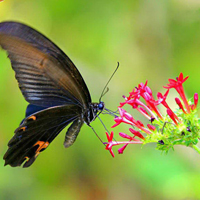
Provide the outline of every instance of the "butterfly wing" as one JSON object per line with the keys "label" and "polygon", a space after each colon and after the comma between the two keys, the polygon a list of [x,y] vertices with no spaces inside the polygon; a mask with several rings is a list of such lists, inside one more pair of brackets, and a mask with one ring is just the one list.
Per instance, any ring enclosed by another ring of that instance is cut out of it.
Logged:
{"label": "butterfly wing", "polygon": [[[28,116],[15,131],[15,134],[8,144],[9,148],[4,156],[5,164],[6,165],[8,164],[14,167],[19,166],[24,162],[26,163],[22,167],[29,167],[35,160],[41,151],[45,150],[62,129],[66,127],[70,123],[73,121],[79,121],[78,129],[79,131],[83,123],[80,115],[81,111],[81,108],[74,105],[67,105],[65,106],[57,106],[45,109],[45,110],[37,112],[32,115]],[[71,127],[68,130],[68,143],[72,141],[74,142],[76,138],[71,137],[70,132]]]}
{"label": "butterfly wing", "polygon": [[15,22],[4,22],[0,24],[0,46],[8,52],[8,56],[11,61],[12,66],[16,74],[16,78],[20,89],[25,98],[30,104],[27,109],[26,115],[29,116],[23,120],[18,129],[16,129],[15,134],[8,144],[9,148],[4,156],[5,164],[9,164],[12,166],[19,166],[25,161],[24,167],[30,166],[35,160],[39,153],[45,149],[64,127],[73,122],[67,131],[64,145],[67,147],[73,144],[84,122],[83,113],[88,112],[91,99],[88,89],[80,73],[72,62],[57,46],[39,32],[23,24]]}
{"label": "butterfly wing", "polygon": [[91,98],[87,87],[80,73],[70,59],[53,43],[39,32],[23,24],[15,22],[4,22],[0,24],[0,46],[8,52],[8,57],[10,58],[12,66],[16,74],[16,79],[18,80],[19,86],[26,100],[30,103],[36,105],[47,107],[59,105],[70,104],[78,105],[85,109],[88,108]]}

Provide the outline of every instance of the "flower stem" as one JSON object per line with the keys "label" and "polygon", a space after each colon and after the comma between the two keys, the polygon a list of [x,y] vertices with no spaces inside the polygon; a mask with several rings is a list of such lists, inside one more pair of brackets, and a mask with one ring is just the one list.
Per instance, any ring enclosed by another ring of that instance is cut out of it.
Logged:
{"label": "flower stem", "polygon": [[200,149],[197,145],[193,145],[192,148],[195,149],[200,155]]}

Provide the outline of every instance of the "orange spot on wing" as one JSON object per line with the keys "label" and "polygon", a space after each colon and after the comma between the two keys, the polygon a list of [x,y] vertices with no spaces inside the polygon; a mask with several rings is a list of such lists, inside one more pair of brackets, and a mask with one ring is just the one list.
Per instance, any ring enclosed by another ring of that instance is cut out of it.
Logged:
{"label": "orange spot on wing", "polygon": [[27,130],[26,129],[26,127],[21,127],[18,131],[18,132],[23,131]]}
{"label": "orange spot on wing", "polygon": [[35,153],[35,157],[37,157],[42,149],[46,149],[48,147],[49,143],[50,142],[39,141],[38,142],[34,144],[34,146],[39,145],[39,146]]}
{"label": "orange spot on wing", "polygon": [[36,116],[32,115],[34,116],[31,116],[27,119],[30,120],[36,120]]}
{"label": "orange spot on wing", "polygon": [[30,158],[28,156],[25,157],[25,158],[27,162]]}
{"label": "orange spot on wing", "polygon": [[35,155],[35,158],[41,153],[39,152],[38,151]]}

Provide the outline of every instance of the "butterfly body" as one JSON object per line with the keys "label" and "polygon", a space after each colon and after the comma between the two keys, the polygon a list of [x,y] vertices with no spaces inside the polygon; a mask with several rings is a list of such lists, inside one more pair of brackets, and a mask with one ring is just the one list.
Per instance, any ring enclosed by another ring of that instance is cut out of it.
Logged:
{"label": "butterfly body", "polygon": [[26,117],[15,131],[15,134],[8,144],[8,149],[4,157],[5,165],[18,166],[25,162],[24,167],[29,167],[41,152],[46,149],[53,140],[67,125],[71,124],[66,133],[64,144],[65,148],[71,146],[76,139],[84,122],[88,125],[101,113],[104,108],[104,102],[92,103],[89,91],[81,75],[76,67],[63,51],[59,49],[56,45],[40,33],[26,25],[16,22],[4,22],[0,24],[0,46],[7,51],[13,69],[21,91],[24,97],[29,104],[26,110]]}

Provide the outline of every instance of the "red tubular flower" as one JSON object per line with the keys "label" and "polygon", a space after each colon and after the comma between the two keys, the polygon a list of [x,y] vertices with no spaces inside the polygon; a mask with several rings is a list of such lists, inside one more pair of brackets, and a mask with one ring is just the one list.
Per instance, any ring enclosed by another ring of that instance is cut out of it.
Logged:
{"label": "red tubular flower", "polygon": [[195,93],[194,96],[194,109],[196,109],[198,102],[198,93]]}
{"label": "red tubular flower", "polygon": [[120,132],[119,135],[124,138],[131,140],[132,140],[132,137],[124,133]]}
{"label": "red tubular flower", "polygon": [[136,86],[136,89],[131,92],[130,93],[129,98],[127,99],[132,99],[134,98],[139,99],[142,95],[143,97],[144,93],[148,93],[151,97],[152,96],[152,92],[151,92],[150,88],[147,88],[147,82],[146,80],[145,84],[141,83],[138,85],[138,89]]}
{"label": "red tubular flower", "polygon": [[137,122],[138,127],[139,126],[144,127],[144,125],[139,119]]}
{"label": "red tubular flower", "polygon": [[135,130],[131,128],[129,128],[129,131],[136,136],[144,140],[145,140],[144,136],[138,131]]}
{"label": "red tubular flower", "polygon": [[120,102],[120,103],[119,107],[123,107],[126,103],[127,102]]}
{"label": "red tubular flower", "polygon": [[120,135],[124,138],[129,139],[129,141],[124,141],[120,142],[122,141],[116,142],[118,141],[113,141],[113,136],[114,134],[112,130],[110,136],[106,131],[106,137],[107,135],[108,142],[103,143],[106,144],[107,144],[105,149],[108,150],[109,150],[109,151],[114,158],[114,154],[112,148],[112,147],[117,145],[126,144],[123,147],[118,150],[119,153],[123,153],[124,150],[128,144],[142,144],[143,142],[139,140],[135,139],[135,138],[123,133],[120,133]]}
{"label": "red tubular flower", "polygon": [[173,88],[178,92],[180,96],[183,101],[187,111],[187,113],[190,113],[190,108],[187,100],[185,94],[183,87],[183,83],[187,80],[189,76],[188,76],[184,78],[183,77],[183,73],[180,73],[179,77],[177,78],[175,79],[177,80],[171,79],[169,79],[169,83],[170,82],[167,86],[164,86],[164,88],[169,89]]}
{"label": "red tubular flower", "polygon": [[144,108],[140,107],[139,110],[143,111],[142,112],[150,117],[146,110]]}
{"label": "red tubular flower", "polygon": [[153,125],[149,124],[147,124],[147,126],[150,130],[155,131],[156,129]]}
{"label": "red tubular flower", "polygon": [[122,116],[126,118],[128,120],[132,122],[135,122],[135,120],[132,115],[125,111]]}
{"label": "red tubular flower", "polygon": [[126,144],[120,148],[118,149],[118,153],[121,154],[123,154],[124,151],[128,144],[129,143]]}
{"label": "red tubular flower", "polygon": [[113,128],[117,126],[122,123],[125,123],[136,127],[142,130],[148,134],[152,134],[150,133],[152,132],[147,129],[143,127],[145,126],[141,123],[143,122],[137,121],[127,112],[123,109],[119,107],[118,109],[119,111],[120,117],[117,117],[113,120],[117,123],[115,124],[110,128]]}
{"label": "red tubular flower", "polygon": [[186,111],[185,111],[183,106],[179,98],[175,98],[175,100],[180,109],[186,114],[187,114]]}
{"label": "red tubular flower", "polygon": [[[146,85],[146,89],[145,87],[147,93],[151,96],[152,96],[152,92],[150,88],[147,86]],[[147,82],[146,81],[146,83],[147,83]]]}
{"label": "red tubular flower", "polygon": [[151,111],[154,110],[158,110],[156,109],[152,109],[151,107],[151,109],[147,106],[141,101],[137,98],[133,98],[135,99],[130,99],[124,102],[125,103],[120,103],[120,107],[125,106],[123,105],[128,104],[132,106],[132,108],[137,109],[138,109],[138,106],[140,106],[144,108],[150,113],[151,113],[152,116],[157,119],[156,115]]}
{"label": "red tubular flower", "polygon": [[124,123],[132,125],[135,125],[137,123],[135,119],[133,118],[131,114],[130,114],[120,107],[118,107],[119,112],[120,116],[121,117],[117,117],[113,120],[117,123],[113,125],[112,128],[116,127],[118,125],[123,122]]}
{"label": "red tubular flower", "polygon": [[178,124],[175,118],[175,114],[170,110],[172,109],[167,109],[167,113],[177,126],[178,126]]}
{"label": "red tubular flower", "polygon": [[166,104],[166,99],[169,92],[169,88],[163,96],[159,91],[157,94],[158,101],[157,102],[158,104],[162,103],[167,109],[169,107],[167,103]]}
{"label": "red tubular flower", "polygon": [[148,94],[150,93],[145,92],[143,93],[143,97],[147,102],[151,100],[152,100],[152,95]]}
{"label": "red tubular flower", "polygon": [[[158,105],[160,103],[173,113],[173,112],[169,106],[166,101],[167,96],[169,92],[169,88],[163,96],[161,93],[158,93],[157,95],[158,99],[157,103],[158,101]],[[176,115],[174,114],[175,119],[179,121],[180,123],[180,121]]]}
{"label": "red tubular flower", "polygon": [[[163,118],[160,112],[156,106],[157,106],[157,104],[153,97],[151,89],[147,86],[147,80],[145,84],[142,84],[144,83],[139,84],[138,89],[137,89],[139,94],[141,95],[146,102],[147,106],[157,114],[160,119],[164,119]],[[146,109],[147,108],[142,105],[141,106],[142,106]],[[148,109],[147,109],[148,111],[150,110]],[[154,118],[156,118],[155,115]]]}
{"label": "red tubular flower", "polygon": [[112,140],[113,140],[113,136],[114,134],[112,130],[110,136],[106,131],[106,137],[107,135],[108,142],[105,149],[110,151],[111,154],[114,158],[114,154],[112,149],[113,145]]}
{"label": "red tubular flower", "polygon": [[[169,106],[166,101],[167,96],[169,92],[169,88],[163,96],[159,91],[157,95],[158,98],[157,103],[160,104],[160,103],[173,113],[174,113]],[[175,119],[180,122],[180,121],[176,115],[174,114]]]}
{"label": "red tubular flower", "polygon": [[159,110],[158,110],[156,101],[154,100],[149,100],[151,101],[147,101],[147,105],[154,111],[161,120],[163,119],[162,115]]}
{"label": "red tubular flower", "polygon": [[140,107],[136,108],[140,113],[148,119],[151,120],[151,117],[144,108]]}
{"label": "red tubular flower", "polygon": [[[198,93],[194,94],[194,105],[189,105],[185,95],[183,87],[183,83],[189,78],[187,77],[184,78],[182,73],[180,73],[179,77],[175,79],[169,79],[169,84],[163,88],[167,88],[166,94],[157,93],[157,100],[154,99],[151,89],[147,85],[147,80],[145,84],[141,83],[130,92],[128,97],[123,96],[124,100],[118,108],[119,112],[119,116],[114,119],[115,123],[112,127],[113,128],[117,126],[122,123],[128,124],[133,127],[128,129],[132,134],[127,134],[120,131],[119,136],[125,139],[125,141],[113,141],[113,130],[110,135],[106,131],[108,142],[104,143],[106,145],[106,149],[110,151],[111,154],[114,158],[114,154],[111,147],[118,145],[124,145],[118,149],[118,153],[122,154],[126,148],[128,144],[145,144],[149,143],[154,142],[158,143],[157,148],[160,150],[168,151],[168,148],[172,148],[173,144],[184,144],[184,141],[187,146],[190,144],[194,145],[194,143],[189,136],[188,132],[193,134],[190,127],[193,121],[191,117],[197,113],[195,112],[190,112],[196,108],[198,103]],[[174,98],[177,104],[181,110],[173,112],[173,111],[169,106],[166,101],[170,88],[174,88],[179,94],[181,98]],[[135,119],[132,115],[122,108],[124,105],[128,105],[137,110],[148,119],[150,120],[151,124],[147,124]],[[158,108],[161,103],[166,109],[168,115],[164,119]],[[163,131],[166,124],[170,127],[166,127],[166,131]],[[183,113],[180,112],[182,109]],[[175,123],[170,123],[173,121]]]}
{"label": "red tubular flower", "polygon": [[115,124],[110,128],[113,128],[117,126],[123,122],[123,119],[121,117],[117,117],[113,120],[117,123]]}
{"label": "red tubular flower", "polygon": [[134,123],[128,120],[123,117],[117,117],[113,120],[117,123],[115,124],[110,128],[113,128],[117,126],[122,123],[131,124],[129,125],[134,125]]}

